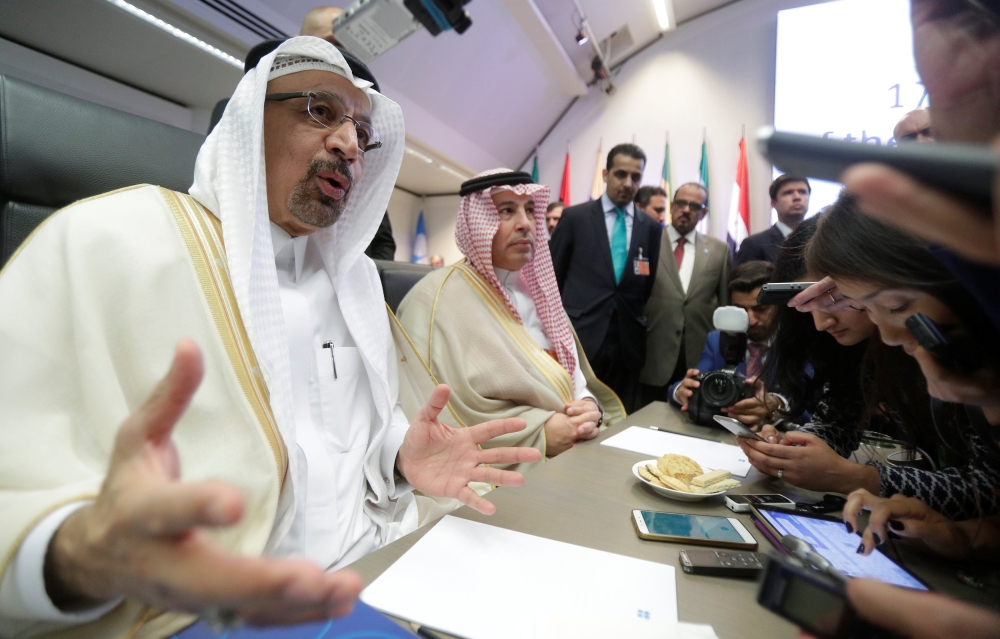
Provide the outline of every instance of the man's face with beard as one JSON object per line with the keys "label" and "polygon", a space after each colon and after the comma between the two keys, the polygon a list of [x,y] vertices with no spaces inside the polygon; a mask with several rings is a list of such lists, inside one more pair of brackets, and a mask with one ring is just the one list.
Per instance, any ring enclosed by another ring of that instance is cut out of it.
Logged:
{"label": "man's face with beard", "polygon": [[[337,221],[345,208],[353,186],[360,179],[365,156],[359,148],[355,126],[348,120],[335,129],[326,128],[314,120],[307,111],[308,98],[265,102],[264,123],[264,144],[269,218],[292,236],[308,235],[319,228],[329,227]],[[371,118],[368,97],[343,77],[331,72],[314,70],[285,75],[268,83],[267,94],[321,90],[338,98],[347,109],[347,114],[358,120]]]}

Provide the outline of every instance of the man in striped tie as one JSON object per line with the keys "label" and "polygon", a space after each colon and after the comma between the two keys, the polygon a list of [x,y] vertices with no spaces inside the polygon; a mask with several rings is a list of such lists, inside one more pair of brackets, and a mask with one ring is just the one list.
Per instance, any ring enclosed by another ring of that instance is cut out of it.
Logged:
{"label": "man in striped tie", "polygon": [[645,305],[651,293],[660,251],[662,228],[647,215],[636,215],[633,201],[640,184],[646,159],[642,150],[633,144],[619,144],[609,151],[603,176],[608,188],[600,199],[565,209],[550,242],[550,250],[564,306],[597,377],[617,393],[628,411],[639,409],[638,376],[646,358],[646,326]]}

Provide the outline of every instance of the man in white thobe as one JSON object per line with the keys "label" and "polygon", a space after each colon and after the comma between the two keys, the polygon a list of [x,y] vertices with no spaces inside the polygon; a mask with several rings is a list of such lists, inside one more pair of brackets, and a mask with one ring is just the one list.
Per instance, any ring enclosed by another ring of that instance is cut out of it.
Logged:
{"label": "man in white thobe", "polygon": [[375,266],[362,254],[380,222],[401,160],[404,136],[400,109],[376,90],[369,71],[323,40],[301,36],[256,52],[259,60],[241,81],[222,119],[200,151],[191,196],[141,185],[77,203],[51,216],[0,272],[0,306],[19,311],[0,315],[0,531],[0,632],[3,636],[118,637],[166,636],[194,619],[181,611],[261,623],[289,623],[346,614],[361,589],[360,579],[349,571],[331,572],[420,524],[412,487],[428,495],[455,498],[488,514],[494,508],[468,487],[469,482],[518,485],[522,476],[482,465],[537,462],[535,450],[478,447],[480,443],[525,427],[521,420],[503,420],[454,431],[437,419],[450,391],[439,386],[409,425],[399,407],[397,360]]}

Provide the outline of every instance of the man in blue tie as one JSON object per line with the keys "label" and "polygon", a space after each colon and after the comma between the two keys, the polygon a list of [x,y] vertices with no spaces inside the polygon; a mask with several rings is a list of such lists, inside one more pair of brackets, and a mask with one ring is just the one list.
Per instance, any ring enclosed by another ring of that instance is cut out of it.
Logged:
{"label": "man in blue tie", "polygon": [[566,208],[550,242],[550,250],[564,306],[597,377],[617,393],[628,411],[639,409],[638,376],[645,361],[646,343],[646,318],[644,308],[651,293],[660,251],[662,228],[648,216],[635,214],[633,201],[640,184],[646,159],[642,150],[634,144],[621,144],[611,148],[602,176],[608,187],[599,200]]}

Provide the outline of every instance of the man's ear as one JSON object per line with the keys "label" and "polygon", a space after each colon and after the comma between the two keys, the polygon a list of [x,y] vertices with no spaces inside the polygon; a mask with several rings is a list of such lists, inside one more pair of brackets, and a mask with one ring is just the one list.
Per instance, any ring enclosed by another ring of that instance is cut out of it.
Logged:
{"label": "man's ear", "polygon": [[602,178],[605,183],[607,182],[608,175],[608,171],[605,167],[605,169],[602,169]]}

